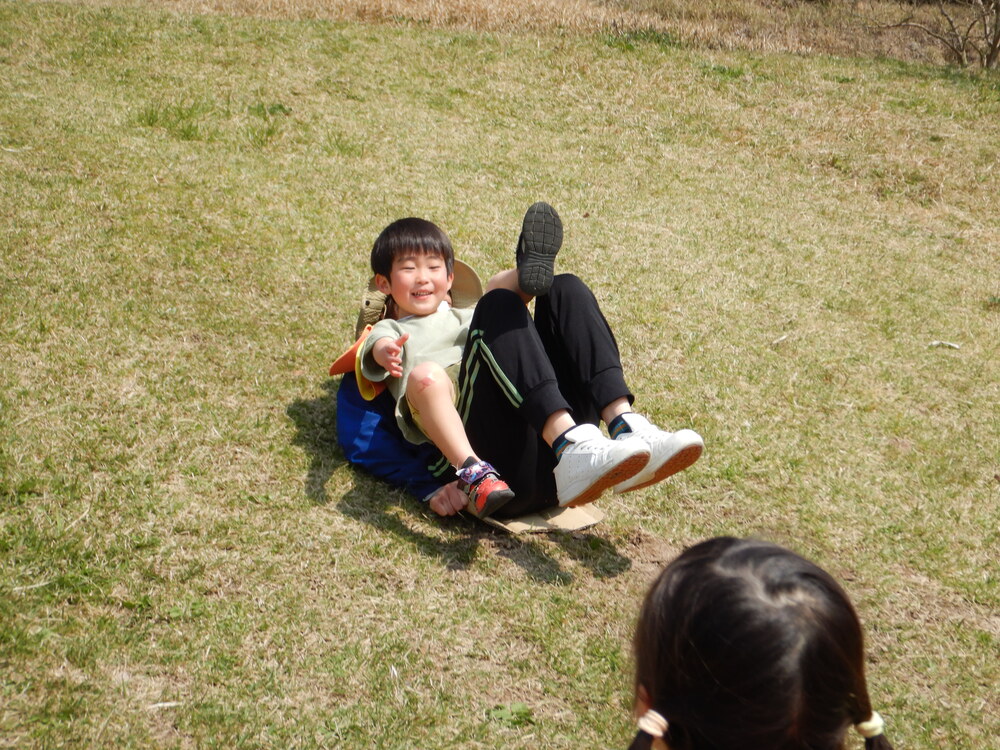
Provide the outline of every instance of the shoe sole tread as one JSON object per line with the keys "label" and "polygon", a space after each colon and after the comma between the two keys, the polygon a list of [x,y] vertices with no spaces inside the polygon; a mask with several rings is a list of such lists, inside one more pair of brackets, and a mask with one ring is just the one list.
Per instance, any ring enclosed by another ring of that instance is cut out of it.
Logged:
{"label": "shoe sole tread", "polygon": [[509,490],[495,491],[490,493],[485,502],[482,509],[476,509],[470,499],[468,509],[471,514],[482,519],[491,515],[515,498],[515,492]]}
{"label": "shoe sole tread", "polygon": [[578,507],[595,501],[608,489],[615,485],[625,481],[643,469],[649,460],[650,454],[645,452],[640,452],[614,465],[604,474],[572,500],[562,505],[565,507]]}
{"label": "shoe sole tread", "polygon": [[695,463],[700,457],[704,449],[704,445],[694,444],[680,450],[663,464],[653,475],[649,480],[624,490],[617,494],[630,492],[650,486],[686,469]]}
{"label": "shoe sole tread", "polygon": [[562,244],[563,232],[561,221],[553,208],[545,203],[536,203],[529,208],[525,215],[522,226],[523,253],[518,264],[518,281],[522,291],[533,296],[544,294],[551,286],[553,276],[554,260]]}

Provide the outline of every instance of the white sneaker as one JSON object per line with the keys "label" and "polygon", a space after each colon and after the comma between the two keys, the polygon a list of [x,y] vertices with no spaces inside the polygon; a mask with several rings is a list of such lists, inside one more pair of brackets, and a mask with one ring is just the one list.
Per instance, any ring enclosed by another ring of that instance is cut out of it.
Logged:
{"label": "white sneaker", "polygon": [[673,433],[659,429],[642,416],[634,413],[627,413],[622,416],[632,431],[620,434],[616,439],[625,442],[638,438],[646,443],[651,453],[651,458],[642,470],[628,479],[617,484],[614,488],[615,493],[619,494],[648,486],[658,482],[691,466],[703,454],[704,442],[699,434],[689,429],[683,429]]}
{"label": "white sneaker", "polygon": [[643,440],[610,440],[593,424],[580,424],[568,431],[565,436],[570,442],[563,452],[553,472],[555,477],[559,507],[579,506],[596,500],[605,490],[628,479],[644,468],[650,458],[650,449]]}

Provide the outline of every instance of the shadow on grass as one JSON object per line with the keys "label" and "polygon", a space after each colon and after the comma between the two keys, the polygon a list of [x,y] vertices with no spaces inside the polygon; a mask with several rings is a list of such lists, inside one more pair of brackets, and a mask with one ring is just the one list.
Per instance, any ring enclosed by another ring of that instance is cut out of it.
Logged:
{"label": "shadow on grass", "polygon": [[[618,552],[613,543],[595,534],[575,532],[555,532],[546,534],[514,535],[484,524],[464,514],[447,518],[439,518],[419,502],[400,491],[394,490],[377,480],[357,471],[356,487],[344,495],[337,507],[345,515],[363,522],[383,532],[390,532],[429,557],[437,557],[449,570],[465,570],[472,565],[481,547],[487,547],[519,566],[532,580],[547,584],[569,584],[575,577],[553,554],[554,547],[558,547],[597,578],[612,578],[630,569],[633,561]],[[435,528],[431,534],[416,527],[423,523],[431,523]]]}
{"label": "shadow on grass", "polygon": [[631,559],[621,554],[612,542],[602,537],[592,533],[575,532],[570,534],[566,533],[559,534],[558,538],[565,551],[579,563],[590,570],[593,575],[598,578],[613,578],[629,570],[632,565]]}
{"label": "shadow on grass", "polygon": [[[514,536],[465,516],[441,519],[403,491],[395,489],[360,470],[354,468],[355,486],[337,500],[337,508],[345,515],[367,524],[379,531],[392,533],[426,556],[439,559],[447,569],[460,570],[470,567],[484,541],[491,541],[491,547],[523,569],[528,576],[542,583],[563,584],[571,582],[574,578],[551,553],[552,541],[595,576],[601,578],[614,577],[631,568],[631,560],[619,553],[612,542],[591,533],[558,532],[541,536],[532,535]],[[292,444],[302,447],[310,458],[305,484],[306,495],[315,503],[325,505],[331,501],[326,488],[334,472],[347,463],[336,441],[336,398],[339,381],[330,380],[323,383],[324,394],[317,398],[296,400],[287,406],[286,412],[298,428]],[[440,526],[440,533],[426,533],[414,525],[421,523],[420,515]]]}
{"label": "shadow on grass", "polygon": [[572,582],[574,578],[550,553],[547,548],[553,543],[560,546],[568,555],[590,571],[597,578],[612,578],[630,569],[633,564],[630,559],[620,554],[613,543],[592,533],[558,531],[542,535],[531,535],[513,536],[497,531],[494,545],[499,553],[521,567],[531,577],[544,583],[563,584]]}
{"label": "shadow on grass", "polygon": [[356,486],[341,498],[336,507],[345,515],[365,523],[382,532],[390,532],[423,554],[433,558],[438,558],[448,570],[462,570],[468,568],[474,559],[479,547],[481,535],[473,532],[468,523],[462,523],[459,529],[448,524],[441,529],[441,533],[428,533],[415,527],[412,522],[418,519],[406,517],[421,512],[416,508],[406,506],[419,506],[418,502],[401,491],[393,489],[376,479],[364,475],[356,471]]}
{"label": "shadow on grass", "polygon": [[347,462],[336,441],[336,400],[339,381],[328,380],[323,383],[324,395],[314,399],[298,399],[287,406],[286,413],[296,425],[297,432],[293,440],[293,445],[301,446],[311,458],[305,484],[306,495],[317,504],[326,504],[329,500],[325,487],[335,470]]}

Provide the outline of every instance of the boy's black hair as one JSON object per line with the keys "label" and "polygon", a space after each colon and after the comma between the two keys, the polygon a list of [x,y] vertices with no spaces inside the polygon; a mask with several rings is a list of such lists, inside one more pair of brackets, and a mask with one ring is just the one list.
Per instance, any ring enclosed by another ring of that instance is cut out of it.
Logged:
{"label": "boy's black hair", "polygon": [[[841,750],[848,727],[871,720],[872,712],[864,671],[863,637],[859,620],[845,592],[829,574],[811,562],[786,549],[767,542],[724,537],[705,541],[685,551],[663,571],[646,595],[635,633],[636,689],[644,688],[651,708],[667,719],[666,742],[672,750],[744,750],[751,747],[775,750]],[[865,740],[867,750],[892,750],[888,740],[882,735]],[[632,748],[648,747],[652,737],[640,731]]]}
{"label": "boy's black hair", "polygon": [[443,230],[433,223],[424,219],[410,217],[397,220],[385,227],[376,240],[371,252],[371,266],[374,273],[389,278],[394,259],[404,252],[441,256],[445,262],[448,274],[454,273],[454,252],[449,239]]}

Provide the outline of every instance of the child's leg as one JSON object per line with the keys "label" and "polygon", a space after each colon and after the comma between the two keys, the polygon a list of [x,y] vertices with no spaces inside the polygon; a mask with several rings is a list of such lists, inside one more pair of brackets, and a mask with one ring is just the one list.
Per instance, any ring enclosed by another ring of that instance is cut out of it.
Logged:
{"label": "child's leg", "polygon": [[560,274],[555,277],[549,293],[535,302],[535,324],[556,374],[560,389],[572,405],[576,420],[596,424],[604,417],[613,418],[629,408],[634,398],[625,380],[616,339],[593,294],[583,281],[571,274]]}
{"label": "child's leg", "polygon": [[[497,515],[516,516],[558,505],[553,473],[556,457],[540,436],[549,413],[566,412],[569,405],[562,397],[523,300],[512,290],[497,290],[485,295],[477,306],[463,360],[459,383],[458,409],[471,444],[497,468],[514,491],[516,498]],[[505,361],[503,365],[496,360],[499,354]]]}
{"label": "child's leg", "polygon": [[524,303],[528,303],[534,297],[521,290],[518,279],[518,274],[516,269],[507,269],[496,274],[490,278],[485,287],[485,292],[489,292],[497,289],[505,289],[517,293]]}
{"label": "child's leg", "polygon": [[406,382],[406,398],[412,411],[419,414],[420,427],[450,463],[458,469],[459,486],[469,497],[468,511],[482,517],[492,515],[514,499],[514,494],[491,464],[482,461],[475,454],[466,435],[465,428],[455,407],[454,385],[444,368],[432,362],[424,362],[414,368]]}
{"label": "child's leg", "polygon": [[536,301],[536,324],[559,378],[560,387],[574,405],[577,414],[586,414],[587,421],[595,421],[598,416],[608,425],[612,436],[622,440],[638,437],[648,445],[652,455],[644,470],[615,486],[616,492],[626,492],[650,485],[688,467],[700,457],[704,444],[700,436],[690,429],[671,433],[659,429],[631,410],[632,396],[624,380],[618,347],[613,334],[592,293],[583,282],[574,276],[564,274],[556,277],[549,294]]}
{"label": "child's leg", "polygon": [[561,394],[554,370],[529,313],[518,295],[499,289],[486,296],[478,303],[463,361],[458,407],[473,447],[498,467],[519,498],[503,511],[512,515],[555,505],[576,505],[593,500],[605,489],[641,470],[650,455],[645,446],[612,445],[594,426],[579,427],[571,412],[572,406]]}
{"label": "child's leg", "polygon": [[414,368],[408,378],[405,391],[406,398],[412,409],[418,412],[421,429],[453,466],[461,467],[470,456],[478,460],[467,438],[464,426],[455,407],[455,397],[454,386],[449,376],[441,366],[431,362],[424,362]]}

